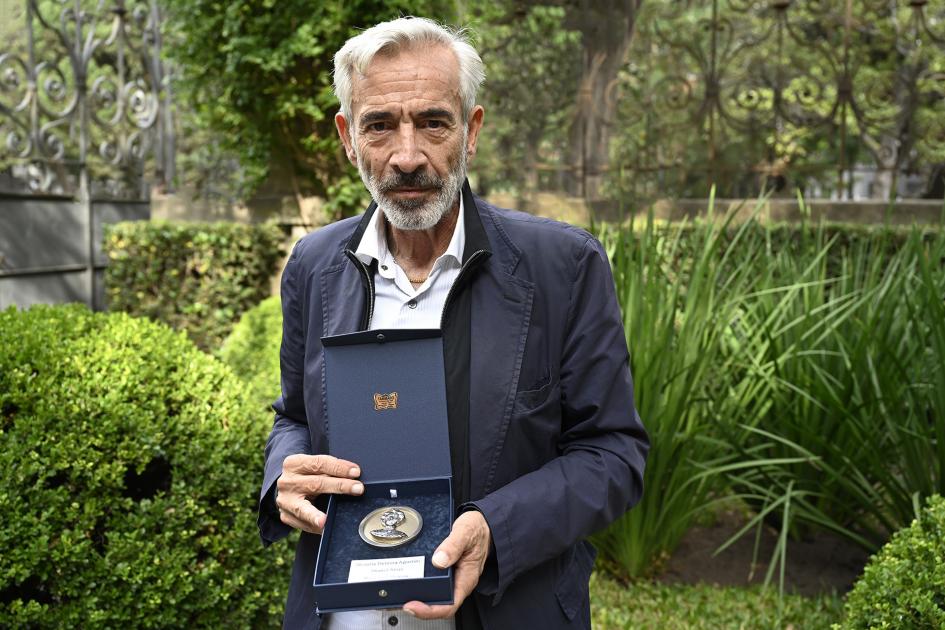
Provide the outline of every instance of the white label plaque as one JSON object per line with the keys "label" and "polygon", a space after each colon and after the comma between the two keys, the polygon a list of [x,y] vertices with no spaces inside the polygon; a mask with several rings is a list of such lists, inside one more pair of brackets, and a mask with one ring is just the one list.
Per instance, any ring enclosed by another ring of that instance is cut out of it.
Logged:
{"label": "white label plaque", "polygon": [[424,577],[424,556],[407,557],[382,559],[358,560],[351,560],[348,578],[349,583],[390,580],[397,579],[415,579]]}

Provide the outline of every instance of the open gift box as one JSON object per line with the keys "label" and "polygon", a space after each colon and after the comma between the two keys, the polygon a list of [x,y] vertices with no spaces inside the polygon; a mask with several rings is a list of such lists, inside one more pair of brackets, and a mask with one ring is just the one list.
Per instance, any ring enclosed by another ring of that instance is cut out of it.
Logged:
{"label": "open gift box", "polygon": [[[363,496],[330,495],[327,516],[320,542],[313,584],[318,613],[400,607],[412,599],[432,604],[452,604],[453,568],[437,569],[430,563],[433,552],[448,535],[454,519],[442,339],[439,330],[374,330],[322,338],[325,360],[325,389],[329,448],[331,455],[358,463],[365,488]],[[423,521],[416,537],[395,547],[371,546],[362,536],[378,542],[361,523],[369,514],[395,507],[411,508]]]}

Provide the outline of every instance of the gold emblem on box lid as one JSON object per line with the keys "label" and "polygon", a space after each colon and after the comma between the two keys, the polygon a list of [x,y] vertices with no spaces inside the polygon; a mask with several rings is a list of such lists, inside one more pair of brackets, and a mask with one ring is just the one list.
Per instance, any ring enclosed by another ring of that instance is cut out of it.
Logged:
{"label": "gold emblem on box lid", "polygon": [[374,407],[376,411],[380,411],[390,409],[397,409],[398,403],[398,392],[392,392],[388,394],[375,393],[373,397],[374,401]]}

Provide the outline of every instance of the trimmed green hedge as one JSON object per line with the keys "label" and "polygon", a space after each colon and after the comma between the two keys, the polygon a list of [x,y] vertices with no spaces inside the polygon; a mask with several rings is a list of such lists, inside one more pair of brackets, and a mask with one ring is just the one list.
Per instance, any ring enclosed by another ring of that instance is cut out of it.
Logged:
{"label": "trimmed green hedge", "polygon": [[848,596],[845,608],[845,618],[841,625],[834,625],[835,630],[880,629],[945,628],[945,500],[940,496],[933,496],[912,525],[896,533],[888,543],[869,562],[862,577]]}
{"label": "trimmed green hedge", "polygon": [[248,384],[250,396],[262,409],[267,409],[281,393],[279,355],[282,331],[281,300],[277,295],[262,301],[259,305],[247,311],[233,329],[219,353],[220,358],[226,363]]}
{"label": "trimmed green hedge", "polygon": [[270,280],[283,253],[281,246],[284,236],[282,230],[274,224],[249,225],[229,223],[174,223],[158,222],[121,222],[106,230],[105,248],[110,262],[105,273],[108,308],[165,322],[176,329],[187,331],[193,341],[204,350],[218,348],[240,315],[270,294]]}
{"label": "trimmed green hedge", "polygon": [[267,426],[243,393],[244,385],[221,363],[197,349],[185,336],[161,325],[119,313],[94,314],[80,306],[0,311],[0,507],[0,627],[87,628],[277,627],[281,616],[291,554],[288,542],[263,551],[255,526],[255,508]]}

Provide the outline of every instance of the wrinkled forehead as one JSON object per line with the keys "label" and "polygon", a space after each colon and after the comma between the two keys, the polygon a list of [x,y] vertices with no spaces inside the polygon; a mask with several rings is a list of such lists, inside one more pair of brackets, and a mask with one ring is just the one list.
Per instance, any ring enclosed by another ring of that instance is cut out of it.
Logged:
{"label": "wrinkled forehead", "polygon": [[377,53],[362,73],[354,72],[352,79],[352,114],[364,107],[372,107],[418,100],[433,101],[450,104],[459,110],[460,104],[460,81],[459,64],[455,54],[450,48],[440,44],[415,44],[408,48],[387,49]]}

